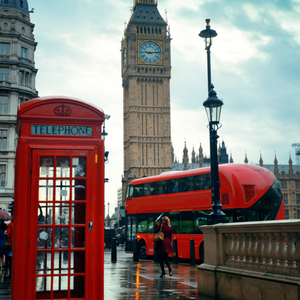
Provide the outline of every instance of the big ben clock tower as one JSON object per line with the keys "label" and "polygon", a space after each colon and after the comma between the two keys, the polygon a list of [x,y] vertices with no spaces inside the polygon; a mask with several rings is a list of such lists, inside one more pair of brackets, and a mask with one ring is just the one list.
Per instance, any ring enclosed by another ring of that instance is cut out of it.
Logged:
{"label": "big ben clock tower", "polygon": [[165,171],[171,170],[172,156],[170,121],[170,88],[171,68],[170,37],[167,28],[167,24],[161,16],[157,8],[156,0],[135,0],[132,15],[125,30],[121,46],[122,72],[124,127],[124,173],[122,181],[122,199],[125,199],[126,186],[135,178],[157,175]]}

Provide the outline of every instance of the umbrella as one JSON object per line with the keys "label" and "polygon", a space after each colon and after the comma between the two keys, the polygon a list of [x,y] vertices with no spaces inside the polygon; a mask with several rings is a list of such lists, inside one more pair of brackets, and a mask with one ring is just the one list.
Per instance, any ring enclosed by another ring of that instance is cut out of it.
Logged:
{"label": "umbrella", "polygon": [[11,217],[6,211],[0,210],[0,220],[7,220],[5,221],[10,220],[11,220]]}

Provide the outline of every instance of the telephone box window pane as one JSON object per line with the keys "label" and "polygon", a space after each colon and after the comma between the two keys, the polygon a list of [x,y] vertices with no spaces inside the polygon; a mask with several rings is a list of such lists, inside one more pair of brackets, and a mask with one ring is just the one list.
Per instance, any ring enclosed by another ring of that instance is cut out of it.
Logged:
{"label": "telephone box window pane", "polygon": [[69,262],[68,255],[69,254],[68,251],[55,251],[54,254],[54,274],[67,274],[68,272],[68,266]]}
{"label": "telephone box window pane", "polygon": [[52,225],[53,213],[53,204],[49,203],[39,203],[38,208],[38,224]]}
{"label": "telephone box window pane", "polygon": [[86,157],[73,157],[72,162],[72,176],[75,177],[86,177]]}
{"label": "telephone box window pane", "polygon": [[40,249],[48,249],[52,247],[52,228],[45,228],[39,227],[38,230],[38,235],[37,248]]}
{"label": "telephone box window pane", "polygon": [[69,242],[69,228],[67,227],[56,227],[55,230],[55,236],[54,241],[55,245],[55,249],[64,249],[68,248]]}
{"label": "telephone box window pane", "polygon": [[86,180],[72,180],[72,200],[86,200]]}
{"label": "telephone box window pane", "polygon": [[85,252],[83,251],[72,251],[71,254],[71,271],[70,271],[72,274],[77,273],[85,273]]}
{"label": "telephone box window pane", "polygon": [[39,180],[39,201],[53,201],[53,180],[49,180],[48,179],[44,180]]}
{"label": "telephone box window pane", "polygon": [[54,171],[54,161],[53,157],[40,157],[40,172],[39,177],[53,177]]}
{"label": "telephone box window pane", "polygon": [[36,268],[37,274],[43,275],[47,274],[51,274],[51,252],[44,252],[38,251],[37,254],[37,265],[36,263],[37,269]]}
{"label": "telephone box window pane", "polygon": [[45,277],[36,277],[36,299],[50,299],[51,281],[51,277],[49,276]]}
{"label": "telephone box window pane", "polygon": [[70,158],[68,157],[57,157],[56,164],[56,177],[70,177]]}
{"label": "telephone box window pane", "polygon": [[70,199],[70,180],[56,180],[56,201],[69,201]]}
{"label": "telephone box window pane", "polygon": [[67,298],[68,290],[68,276],[54,276],[53,279],[53,291],[54,291],[53,295],[53,299],[62,299]]}
{"label": "telephone box window pane", "polygon": [[55,224],[62,225],[70,224],[69,223],[69,205],[70,204],[66,203],[55,204]]}
{"label": "telephone box window pane", "polygon": [[85,277],[83,276],[71,276],[70,280],[71,298],[72,299],[80,298],[84,298],[85,294]]}
{"label": "telephone box window pane", "polygon": [[86,204],[84,203],[73,203],[72,206],[72,224],[85,224],[86,222]]}
{"label": "telephone box window pane", "polygon": [[71,248],[84,248],[85,246],[85,227],[72,227],[72,235],[71,244]]}

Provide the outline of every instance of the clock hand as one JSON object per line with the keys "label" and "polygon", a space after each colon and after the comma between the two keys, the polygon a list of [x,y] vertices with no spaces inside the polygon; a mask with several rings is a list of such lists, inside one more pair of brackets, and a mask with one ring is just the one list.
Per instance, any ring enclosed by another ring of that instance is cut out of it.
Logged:
{"label": "clock hand", "polygon": [[150,54],[157,53],[155,51],[149,52],[151,51],[145,51],[145,53]]}

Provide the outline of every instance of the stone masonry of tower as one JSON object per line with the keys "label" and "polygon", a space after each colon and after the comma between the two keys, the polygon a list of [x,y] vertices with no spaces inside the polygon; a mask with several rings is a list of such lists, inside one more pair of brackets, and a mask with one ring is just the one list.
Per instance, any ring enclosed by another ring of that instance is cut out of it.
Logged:
{"label": "stone masonry of tower", "polygon": [[15,157],[17,142],[17,136],[15,131],[18,105],[23,102],[29,100],[38,96],[35,86],[35,78],[38,70],[35,68],[34,55],[37,43],[35,41],[33,33],[34,25],[30,21],[30,16],[27,1],[7,0],[0,2],[0,174],[1,178],[0,189],[0,208],[7,210],[7,206],[12,200],[14,192],[14,179]]}
{"label": "stone masonry of tower", "polygon": [[124,126],[124,172],[122,180],[122,199],[124,200],[127,185],[135,178],[157,175],[163,172],[171,170],[172,162],[172,153],[170,119],[170,90],[171,64],[170,39],[166,21],[161,17],[155,0],[135,0],[133,11],[125,31],[121,46],[123,100]]}

